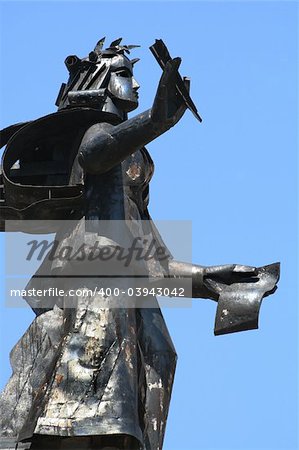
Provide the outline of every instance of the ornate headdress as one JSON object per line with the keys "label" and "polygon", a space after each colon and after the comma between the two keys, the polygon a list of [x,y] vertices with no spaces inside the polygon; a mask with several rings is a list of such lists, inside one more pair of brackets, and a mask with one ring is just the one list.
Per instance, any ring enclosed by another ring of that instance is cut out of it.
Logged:
{"label": "ornate headdress", "polygon": [[57,99],[55,103],[59,110],[62,109],[80,106],[88,106],[103,110],[105,103],[107,103],[107,94],[109,96],[107,89],[111,74],[112,69],[111,65],[116,61],[118,56],[121,57],[123,63],[127,64],[129,70],[140,58],[130,60],[127,56],[133,48],[140,47],[137,45],[121,45],[122,37],[113,41],[108,48],[103,49],[105,38],[101,38],[97,43],[93,51],[90,52],[88,56],[82,59],[75,55],[68,56],[64,61],[69,73],[69,79],[67,83],[62,83]]}

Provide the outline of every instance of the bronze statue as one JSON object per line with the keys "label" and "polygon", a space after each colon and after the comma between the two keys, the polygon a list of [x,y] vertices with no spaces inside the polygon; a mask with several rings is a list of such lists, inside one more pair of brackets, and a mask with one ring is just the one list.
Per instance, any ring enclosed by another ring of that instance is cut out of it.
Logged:
{"label": "bronze statue", "polygon": [[[67,292],[75,284],[80,287],[104,286],[117,288],[121,294],[115,300],[114,294],[100,293],[77,299],[75,306],[67,304],[66,295],[58,296],[49,303],[33,297],[25,297],[37,316],[13,350],[11,358],[13,374],[0,398],[2,448],[59,449],[136,449],[157,450],[162,448],[176,362],[176,353],[155,297],[144,295],[141,304],[134,294],[131,304],[127,302],[128,289],[141,289],[146,286],[162,287],[172,282],[172,286],[185,286],[186,281],[191,280],[191,291],[186,287],[185,296],[211,299],[218,302],[215,327],[215,335],[257,328],[259,309],[262,299],[275,291],[279,275],[279,263],[257,268],[234,264],[206,267],[174,260],[151,220],[148,210],[149,183],[153,173],[153,162],[144,146],[174,126],[189,108],[199,121],[202,121],[189,94],[190,80],[179,75],[180,58],[171,58],[163,41],[157,40],[151,50],[163,70],[152,108],[130,119],[126,115],[138,106],[138,84],[132,75],[136,59],[130,60],[128,55],[134,46],[122,46],[119,38],[104,50],[102,38],[88,57],[81,59],[74,55],[67,57],[65,61],[69,74],[68,83],[62,84],[56,103],[59,111],[29,123],[14,125],[1,131],[1,146],[7,145],[3,156],[2,231],[6,220],[14,220],[16,230],[28,232],[27,221],[34,221],[30,233],[57,232],[56,252],[66,247],[80,249],[100,243],[98,249],[119,249],[129,235],[129,244],[147,236],[154,242],[154,250],[164,249],[163,258],[132,262],[125,273],[115,272],[115,258],[109,268],[96,264],[84,266],[66,260],[54,261],[52,249],[26,288],[47,288],[55,282]],[[65,227],[60,223],[67,220],[73,221]]]}

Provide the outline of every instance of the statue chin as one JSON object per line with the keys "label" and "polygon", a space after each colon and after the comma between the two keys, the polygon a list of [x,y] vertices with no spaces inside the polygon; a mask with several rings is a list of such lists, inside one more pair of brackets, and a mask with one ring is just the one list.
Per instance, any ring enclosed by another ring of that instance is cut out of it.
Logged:
{"label": "statue chin", "polygon": [[126,112],[130,112],[134,110],[138,107],[138,102],[137,98],[136,100],[129,98],[121,98],[113,97],[113,99],[112,100],[116,107],[122,111]]}

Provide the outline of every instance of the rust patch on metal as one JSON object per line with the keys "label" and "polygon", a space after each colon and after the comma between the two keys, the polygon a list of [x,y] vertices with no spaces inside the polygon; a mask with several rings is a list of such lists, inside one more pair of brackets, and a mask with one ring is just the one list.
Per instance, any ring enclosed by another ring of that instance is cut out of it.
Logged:
{"label": "rust patch on metal", "polygon": [[58,386],[59,385],[60,385],[64,377],[64,376],[60,374],[56,374],[55,379],[55,380]]}
{"label": "rust patch on metal", "polygon": [[137,179],[136,178],[140,177],[141,172],[141,168],[139,164],[133,163],[126,172],[129,177],[133,180]]}

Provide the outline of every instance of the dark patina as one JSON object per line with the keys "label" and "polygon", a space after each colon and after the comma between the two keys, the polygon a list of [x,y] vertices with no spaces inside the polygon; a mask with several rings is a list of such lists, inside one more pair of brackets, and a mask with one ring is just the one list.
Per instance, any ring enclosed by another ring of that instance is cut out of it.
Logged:
{"label": "dark patina", "polygon": [[[130,50],[136,46],[121,45],[121,39],[117,39],[104,50],[102,38],[87,57],[82,59],[74,55],[67,57],[65,63],[69,72],[69,80],[61,86],[56,103],[58,111],[34,121],[14,125],[1,131],[1,146],[6,145],[2,160],[1,189],[1,230],[5,232],[5,221],[12,220],[16,231],[29,232],[25,222],[31,221],[30,233],[56,233],[62,245],[76,246],[93,243],[98,238],[112,246],[120,243],[119,238],[109,228],[102,232],[101,223],[119,221],[126,224],[132,236],[150,236],[158,246],[165,246],[148,212],[149,183],[154,169],[153,162],[145,146],[177,123],[188,108],[201,123],[201,118],[189,94],[190,80],[179,75],[180,58],[171,58],[163,41],[159,40],[150,48],[163,71],[152,108],[130,119],[127,114],[138,107],[138,84],[133,76],[133,68],[138,59],[129,59]],[[76,307],[67,307],[65,299],[57,298],[45,307],[37,298],[25,298],[38,316],[11,352],[13,374],[0,397],[1,449],[131,449],[157,450],[162,448],[176,363],[176,353],[155,297],[144,307],[115,307],[113,298],[97,294],[77,299]],[[195,298],[209,298],[217,302],[215,335],[257,328],[259,309],[263,298],[275,291],[279,275],[279,263],[257,268],[234,264],[208,267],[177,261],[168,252],[166,259],[153,263],[148,261],[143,268],[133,263],[123,278],[117,276],[112,283],[122,291],[129,287],[146,285],[145,276],[158,279],[157,285],[163,285],[163,280],[171,280],[182,286],[186,279],[191,279],[192,287],[188,294]],[[65,262],[58,264],[47,256],[27,286],[43,288],[58,279],[66,290],[74,286],[96,286],[97,280],[88,267],[89,278],[75,278],[82,269]],[[60,222],[72,219],[72,227],[63,229]],[[127,305],[125,294],[117,299],[120,305]],[[101,285],[111,286],[111,281],[101,278]]]}

